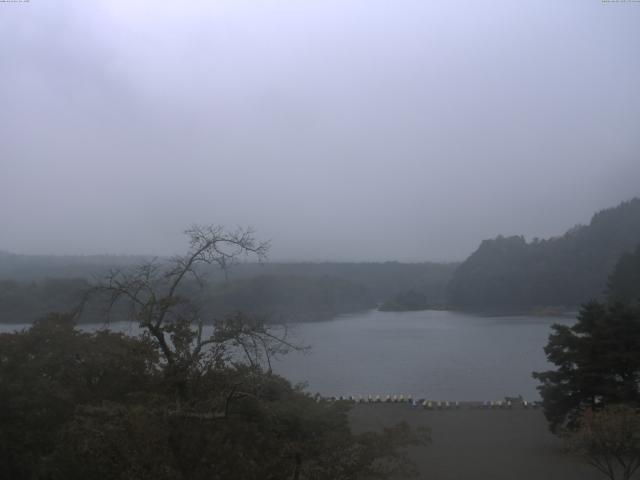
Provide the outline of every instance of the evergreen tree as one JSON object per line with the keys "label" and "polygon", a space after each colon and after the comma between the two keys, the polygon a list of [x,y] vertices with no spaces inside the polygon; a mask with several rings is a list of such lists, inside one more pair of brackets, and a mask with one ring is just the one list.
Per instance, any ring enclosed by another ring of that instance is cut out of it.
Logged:
{"label": "evergreen tree", "polygon": [[533,376],[542,383],[538,388],[543,399],[544,412],[553,432],[558,432],[560,427],[577,428],[581,417],[587,409],[597,410],[605,405],[624,404],[640,407],[640,307],[621,304],[606,304],[591,302],[582,307],[576,324],[572,326],[554,325],[545,352],[549,361],[558,368],[543,372],[534,372]]}
{"label": "evergreen tree", "polygon": [[622,255],[609,279],[608,288],[608,294],[612,301],[631,303],[635,303],[640,302],[640,244],[635,251]]}

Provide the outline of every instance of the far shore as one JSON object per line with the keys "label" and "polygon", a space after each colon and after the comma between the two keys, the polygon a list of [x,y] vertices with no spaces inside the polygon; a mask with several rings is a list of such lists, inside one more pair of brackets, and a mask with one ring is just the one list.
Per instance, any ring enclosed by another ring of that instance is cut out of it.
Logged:
{"label": "far shore", "polygon": [[579,307],[563,307],[553,306],[539,307],[517,308],[492,308],[484,309],[480,308],[474,309],[442,305],[436,305],[421,309],[390,310],[379,308],[376,310],[387,313],[397,313],[427,311],[446,311],[462,313],[484,317],[504,317],[519,316],[542,317],[553,317],[574,318],[578,315]]}
{"label": "far shore", "polygon": [[[521,316],[545,318],[553,317],[574,318],[578,315],[578,308],[539,307],[528,309],[496,309],[492,310],[474,309],[467,309],[445,306],[432,306],[422,310],[382,310],[378,308],[336,313],[309,313],[289,315],[271,323],[276,324],[281,323],[285,324],[312,323],[331,321],[345,316],[377,311],[384,313],[394,313],[425,312],[432,311],[460,313],[482,317],[517,317]],[[0,318],[0,324],[4,326],[0,331],[18,330],[29,327],[35,320],[20,322],[10,321]],[[89,321],[84,321],[80,319],[77,325],[97,325],[101,322]],[[115,319],[111,323],[126,322],[129,320]],[[204,323],[208,325],[213,325],[213,321]]]}

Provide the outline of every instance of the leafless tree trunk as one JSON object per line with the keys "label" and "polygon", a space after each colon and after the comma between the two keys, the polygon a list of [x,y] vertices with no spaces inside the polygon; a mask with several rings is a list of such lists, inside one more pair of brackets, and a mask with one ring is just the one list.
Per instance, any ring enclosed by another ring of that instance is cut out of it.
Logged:
{"label": "leafless tree trunk", "polygon": [[[213,334],[207,338],[203,337],[204,320],[194,299],[184,293],[185,282],[192,279],[201,290],[206,284],[202,270],[203,266],[214,265],[226,272],[243,256],[251,256],[261,261],[266,258],[268,243],[256,241],[251,229],[239,229],[230,233],[219,226],[194,226],[185,232],[188,236],[190,246],[187,254],[160,261],[156,259],[128,270],[117,270],[110,272],[105,279],[91,289],[90,293],[107,296],[107,312],[113,311],[115,305],[123,303],[128,306],[128,316],[131,321],[135,321],[155,342],[166,364],[165,373],[176,391],[176,406],[180,410],[181,400],[186,395],[187,379],[191,371],[204,363],[211,365],[224,361],[230,349],[241,349],[244,353],[244,360],[253,368],[259,368],[262,360],[266,360],[268,371],[271,371],[271,357],[286,350],[298,348],[286,340],[286,329],[278,334],[274,333],[260,321],[239,314],[214,321]],[[228,405],[235,392],[231,392],[224,408],[228,412]]]}

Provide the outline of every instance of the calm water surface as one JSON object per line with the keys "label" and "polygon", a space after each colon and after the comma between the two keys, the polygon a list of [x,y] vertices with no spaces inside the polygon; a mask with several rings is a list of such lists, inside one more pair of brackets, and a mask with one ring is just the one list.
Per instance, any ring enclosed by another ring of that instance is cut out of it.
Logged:
{"label": "calm water surface", "polygon": [[[526,398],[537,399],[536,383],[531,377],[531,371],[548,369],[543,349],[553,323],[572,324],[575,320],[566,318],[517,316],[511,317],[486,317],[445,311],[397,312],[368,312],[341,316],[331,321],[300,324],[293,325],[292,335],[296,342],[311,346],[310,352],[288,354],[274,364],[274,370],[294,382],[307,382],[309,391],[328,395],[372,395],[401,394],[440,400],[488,400],[521,394]],[[137,330],[133,325],[121,323],[112,325],[113,329],[135,334]],[[11,331],[24,325],[0,325],[0,331]]]}
{"label": "calm water surface", "polygon": [[294,382],[308,382],[309,390],[327,395],[405,394],[439,400],[489,400],[522,394],[525,398],[539,399],[536,389],[537,382],[531,377],[531,371],[549,368],[543,350],[553,323],[573,324],[575,319],[544,317],[486,317],[443,311],[405,312],[401,313],[371,311],[366,313],[344,316],[328,322],[295,325],[295,334],[298,339],[312,347],[309,354],[292,354],[282,359],[274,369]]}

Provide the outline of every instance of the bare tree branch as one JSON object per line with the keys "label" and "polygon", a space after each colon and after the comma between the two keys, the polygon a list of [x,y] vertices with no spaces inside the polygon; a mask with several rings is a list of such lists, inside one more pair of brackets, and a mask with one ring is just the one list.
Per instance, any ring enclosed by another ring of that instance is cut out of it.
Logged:
{"label": "bare tree branch", "polygon": [[91,289],[91,294],[106,297],[108,314],[122,303],[129,306],[128,319],[135,322],[154,340],[166,363],[170,367],[168,375],[173,375],[177,385],[200,365],[223,366],[233,359],[236,352],[243,352],[245,362],[252,368],[261,368],[262,361],[266,360],[267,368],[271,372],[273,356],[302,348],[288,341],[286,327],[282,336],[270,331],[262,321],[237,314],[213,321],[213,333],[207,338],[203,338],[204,322],[197,304],[197,299],[184,291],[192,285],[184,283],[191,278],[201,291],[207,285],[199,268],[204,265],[216,265],[225,272],[243,256],[254,256],[259,262],[265,259],[269,246],[268,242],[255,241],[253,230],[240,228],[230,232],[219,226],[194,225],[184,233],[189,237],[189,248],[186,254],[163,261],[154,259],[127,270],[112,270],[104,279]]}

